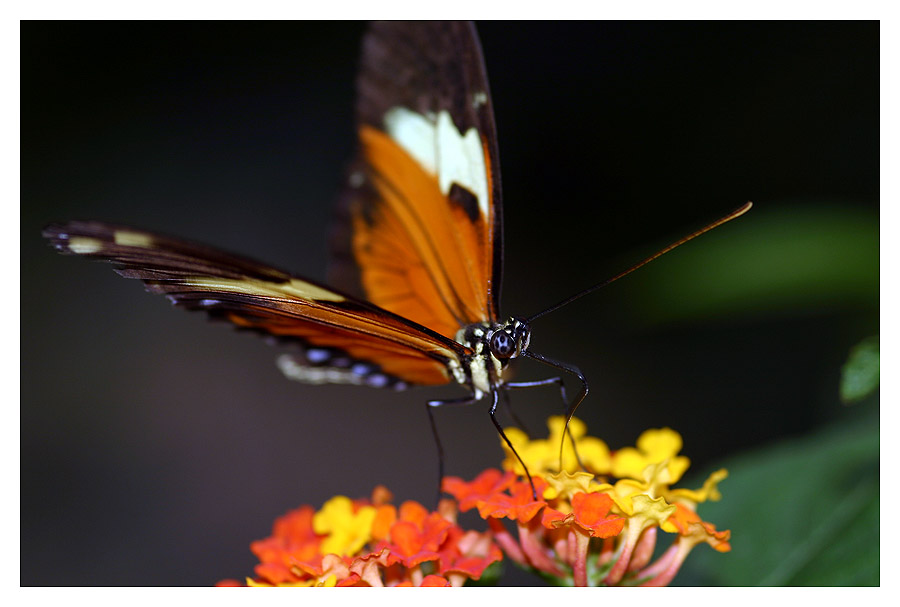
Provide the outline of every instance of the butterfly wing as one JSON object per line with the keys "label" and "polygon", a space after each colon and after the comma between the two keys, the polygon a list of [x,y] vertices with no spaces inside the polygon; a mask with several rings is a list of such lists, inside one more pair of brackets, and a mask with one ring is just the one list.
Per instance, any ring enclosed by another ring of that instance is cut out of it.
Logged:
{"label": "butterfly wing", "polygon": [[282,357],[278,365],[292,378],[309,382],[361,383],[375,386],[436,385],[448,383],[468,349],[426,328],[373,305],[258,262],[201,245],[128,227],[95,222],[70,222],[46,227],[43,234],[61,252],[115,263],[121,276],[143,280],[148,291],[164,295],[176,305],[192,310],[203,310],[214,318],[227,320],[236,326],[300,345],[303,353],[299,355]]}
{"label": "butterfly wing", "polygon": [[492,107],[481,50],[474,26],[468,22],[389,22],[373,24],[364,39],[358,87],[360,158],[351,171],[342,204],[346,226],[338,233],[332,281],[343,286],[358,281],[367,300],[428,327],[447,337],[453,337],[462,325],[497,319],[502,265],[502,223],[498,153]]}

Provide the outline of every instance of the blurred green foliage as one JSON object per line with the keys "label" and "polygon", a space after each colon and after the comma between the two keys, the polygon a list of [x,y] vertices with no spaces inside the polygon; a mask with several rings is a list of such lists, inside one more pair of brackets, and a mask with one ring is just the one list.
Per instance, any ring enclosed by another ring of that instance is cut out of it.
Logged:
{"label": "blurred green foliage", "polygon": [[[879,428],[876,402],[870,402],[852,422],[837,424],[805,437],[785,441],[744,454],[723,463],[731,475],[721,486],[723,497],[720,502],[701,504],[699,512],[704,519],[732,532],[732,552],[720,555],[701,545],[691,554],[676,581],[677,585],[804,586],[879,585]],[[684,486],[700,485],[695,481]]]}
{"label": "blurred green foliage", "polygon": [[627,299],[633,304],[635,316],[657,322],[663,321],[705,319],[749,310],[764,312],[804,309],[813,313],[848,307],[877,310],[879,287],[879,217],[868,208],[846,205],[798,205],[756,204],[746,215],[718,228],[648,266],[629,285],[638,292]]}
{"label": "blurred green foliage", "polygon": [[858,402],[871,394],[878,388],[880,380],[880,357],[879,336],[873,336],[864,340],[852,349],[847,362],[842,368],[841,393],[841,399],[846,403]]}

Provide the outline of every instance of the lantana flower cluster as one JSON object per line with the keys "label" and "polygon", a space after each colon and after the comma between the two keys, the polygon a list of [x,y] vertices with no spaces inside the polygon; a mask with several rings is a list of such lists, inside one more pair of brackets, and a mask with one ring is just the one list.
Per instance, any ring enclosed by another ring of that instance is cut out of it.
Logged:
{"label": "lantana flower cluster", "polygon": [[[457,477],[445,477],[442,489],[456,500],[442,500],[434,512],[411,500],[395,507],[388,489],[377,487],[370,499],[354,500],[339,495],[317,510],[305,505],[277,519],[271,537],[251,543],[251,550],[261,560],[247,586],[458,586],[497,577],[495,565],[505,557],[555,584],[580,586],[613,585],[668,585],[694,547],[704,542],[719,552],[730,551],[730,534],[699,518],[697,504],[721,497],[716,485],[728,476],[724,468],[712,473],[700,489],[673,488],[690,465],[687,457],[679,454],[683,443],[679,434],[668,428],[646,430],[634,446],[612,452],[602,440],[587,435],[584,423],[573,417],[566,432],[562,416],[548,419],[549,437],[533,441],[522,431],[512,427],[504,430],[531,474],[533,486],[518,459],[507,446],[502,469],[487,469],[469,483]],[[475,510],[487,523],[487,531],[464,530],[457,524],[457,512]],[[672,536],[671,544],[654,560],[663,533]],[[218,585],[242,585],[226,579]]]}
{"label": "lantana flower cluster", "polygon": [[[505,431],[532,475],[535,491],[524,476],[523,466],[507,446],[503,470],[488,469],[470,483],[452,477],[445,480],[444,490],[456,497],[462,512],[474,508],[486,520],[507,557],[555,583],[580,586],[597,585],[668,585],[693,547],[704,542],[719,552],[730,551],[730,531],[719,531],[696,514],[697,504],[721,497],[716,485],[728,475],[724,468],[714,472],[698,490],[672,488],[689,466],[688,458],[680,454],[682,438],[669,428],[647,430],[640,436],[635,447],[627,447],[612,453],[602,440],[586,435],[586,427],[579,419],[571,419],[560,471],[560,446],[565,430],[565,418],[553,417],[547,422],[551,433],[546,440],[530,440],[521,430],[510,428]],[[675,535],[672,544],[652,563],[660,531]]]}
{"label": "lantana flower cluster", "polygon": [[[390,503],[392,496],[387,489],[378,486],[370,499],[352,500],[341,495],[328,500],[318,512],[310,506],[302,506],[276,519],[271,537],[251,543],[251,549],[261,562],[255,568],[256,577],[245,580],[247,586],[460,586],[469,580],[478,580],[490,565],[502,559],[502,554],[488,532],[465,531],[456,524],[456,508],[453,500],[442,500],[437,510],[432,512],[417,502],[408,501],[396,507]],[[234,580],[222,580],[218,586],[243,585]]]}

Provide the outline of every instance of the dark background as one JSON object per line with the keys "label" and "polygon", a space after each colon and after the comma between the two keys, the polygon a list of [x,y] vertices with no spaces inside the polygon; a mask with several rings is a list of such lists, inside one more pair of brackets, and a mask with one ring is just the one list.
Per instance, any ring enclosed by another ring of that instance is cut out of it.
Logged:
{"label": "dark background", "polygon": [[[376,484],[386,484],[398,497],[432,503],[437,461],[422,403],[429,398],[462,394],[454,387],[393,393],[343,386],[309,387],[284,380],[274,365],[275,350],[261,341],[178,311],[102,266],[56,255],[41,242],[40,228],[53,220],[97,219],[149,228],[213,244],[324,280],[330,212],[354,144],[353,81],[363,23],[35,23],[22,23],[22,106],[21,583],[25,585],[210,585],[222,578],[253,574],[249,541],[267,536],[274,517],[305,502],[317,506],[332,495],[366,496]],[[615,272],[749,199],[757,205],[750,214],[534,325],[533,350],[580,365],[593,388],[578,414],[614,448],[633,443],[643,429],[668,425],[681,432],[696,469],[708,469],[728,455],[858,415],[861,409],[841,407],[837,394],[840,367],[853,343],[878,332],[878,24],[831,23],[480,23],[499,134],[505,203],[506,269],[502,313],[528,315]],[[484,405],[436,412],[448,454],[448,473],[469,477],[500,462],[500,446]],[[535,434],[560,405],[550,389],[515,395],[515,406]],[[517,378],[545,378],[550,370],[523,363]]]}

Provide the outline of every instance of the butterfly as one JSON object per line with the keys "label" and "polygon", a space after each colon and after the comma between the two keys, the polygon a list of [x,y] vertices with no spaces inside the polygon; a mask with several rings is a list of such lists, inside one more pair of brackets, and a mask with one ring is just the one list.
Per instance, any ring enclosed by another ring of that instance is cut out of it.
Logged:
{"label": "butterfly", "polygon": [[[460,384],[468,393],[462,398],[428,401],[426,408],[439,453],[439,475],[443,478],[443,452],[431,411],[445,404],[470,404],[488,398],[490,417],[502,439],[516,453],[495,415],[502,394],[513,389],[558,385],[568,421],[588,393],[588,382],[578,367],[531,351],[531,321],[629,273],[659,255],[746,211],[747,205],[615,276],[531,317],[503,316],[498,312],[503,268],[503,219],[497,138],[484,60],[474,25],[467,22],[385,22],[372,24],[364,37],[357,87],[358,156],[352,164],[338,206],[342,226],[335,236],[333,281],[341,287],[327,286],[247,258],[191,242],[126,226],[90,221],[73,221],[48,225],[42,233],[59,252],[113,263],[122,277],[142,280],[148,291],[165,296],[174,304],[296,346],[294,351],[278,356],[278,366],[288,378],[309,383],[343,383],[401,390],[409,387]],[[569,400],[562,377],[528,382],[511,382],[504,376],[512,359],[530,357],[578,379],[578,393]]]}

